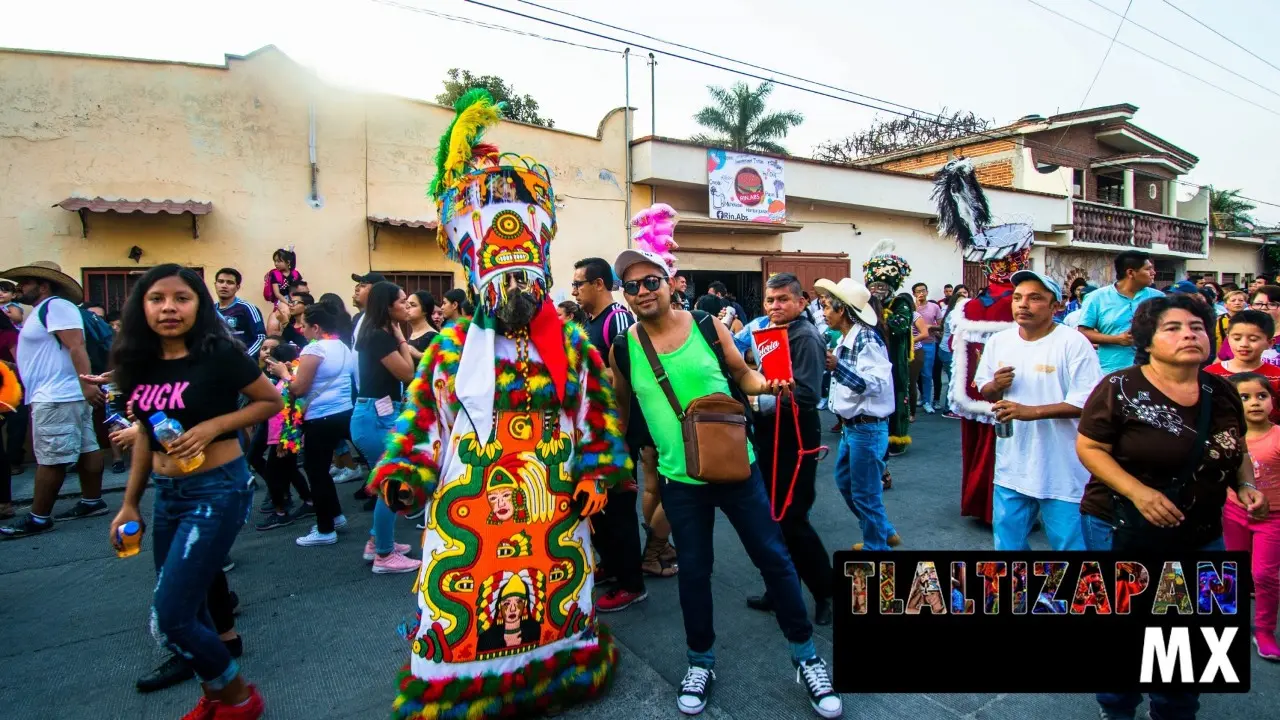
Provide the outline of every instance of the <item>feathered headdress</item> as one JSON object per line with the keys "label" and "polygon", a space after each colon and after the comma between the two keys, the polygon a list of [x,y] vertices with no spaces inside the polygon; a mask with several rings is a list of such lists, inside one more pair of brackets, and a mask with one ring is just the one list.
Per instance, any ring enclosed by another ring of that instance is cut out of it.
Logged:
{"label": "feathered headdress", "polygon": [[895,254],[896,244],[891,239],[882,239],[872,247],[869,258],[863,265],[865,283],[869,286],[875,282],[885,282],[895,292],[901,287],[905,280],[911,273],[911,267],[905,259]]}
{"label": "feathered headdress", "polygon": [[449,187],[457,183],[458,179],[469,170],[497,153],[497,147],[479,142],[483,133],[501,120],[506,103],[495,103],[491,94],[483,88],[476,88],[468,91],[458,98],[454,106],[456,115],[442,136],[436,154],[436,174],[430,186],[429,195],[438,201]]}
{"label": "feathered headdress", "polygon": [[670,277],[674,277],[677,271],[676,259],[672,251],[679,248],[673,237],[675,225],[678,219],[678,215],[674,208],[666,204],[658,203],[636,214],[631,220],[631,224],[634,229],[632,240],[637,249],[655,254],[663,261]]}
{"label": "feathered headdress", "polygon": [[954,237],[962,248],[967,248],[972,244],[974,237],[981,234],[991,222],[991,213],[984,193],[977,179],[972,161],[966,158],[961,158],[948,162],[935,176],[935,187],[932,197],[938,206],[939,235]]}

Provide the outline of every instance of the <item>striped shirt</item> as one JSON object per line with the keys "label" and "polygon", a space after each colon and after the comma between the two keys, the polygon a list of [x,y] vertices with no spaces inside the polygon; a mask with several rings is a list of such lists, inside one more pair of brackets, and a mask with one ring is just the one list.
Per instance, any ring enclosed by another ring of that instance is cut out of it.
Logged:
{"label": "striped shirt", "polygon": [[218,313],[231,330],[231,334],[246,347],[246,354],[255,358],[265,338],[265,331],[263,322],[260,312],[257,307],[236,297],[229,307],[223,308],[219,303],[217,307]]}

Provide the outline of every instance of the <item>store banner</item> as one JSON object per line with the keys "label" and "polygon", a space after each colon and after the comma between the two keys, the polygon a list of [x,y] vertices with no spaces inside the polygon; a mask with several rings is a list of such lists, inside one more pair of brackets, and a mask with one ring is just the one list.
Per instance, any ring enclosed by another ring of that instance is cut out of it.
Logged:
{"label": "store banner", "polygon": [[709,149],[707,157],[710,217],[714,219],[774,223],[786,223],[784,163],[779,159],[739,153],[718,149]]}

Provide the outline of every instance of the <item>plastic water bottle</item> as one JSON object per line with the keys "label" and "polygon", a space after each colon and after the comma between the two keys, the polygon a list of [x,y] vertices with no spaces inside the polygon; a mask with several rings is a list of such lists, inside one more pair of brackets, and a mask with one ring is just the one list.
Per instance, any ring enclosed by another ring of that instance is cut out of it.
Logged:
{"label": "plastic water bottle", "polygon": [[129,429],[133,424],[117,413],[112,413],[105,418],[105,423],[110,431],[115,431]]}
{"label": "plastic water bottle", "polygon": [[126,558],[136,555],[140,552],[143,532],[139,522],[129,521],[117,528],[117,537],[121,547],[116,551],[119,558]]}
{"label": "plastic water bottle", "polygon": [[[168,450],[179,438],[184,433],[184,429],[179,422],[169,417],[162,412],[157,412],[150,417],[150,421],[153,427],[154,433],[158,441]],[[205,462],[203,451],[194,457],[187,459],[172,458],[184,473],[191,473]]]}

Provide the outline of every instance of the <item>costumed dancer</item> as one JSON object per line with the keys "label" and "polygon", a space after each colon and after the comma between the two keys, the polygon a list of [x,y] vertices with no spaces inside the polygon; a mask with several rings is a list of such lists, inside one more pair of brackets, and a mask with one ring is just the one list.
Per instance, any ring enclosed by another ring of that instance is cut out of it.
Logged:
{"label": "costumed dancer", "polygon": [[988,336],[1014,326],[1012,310],[1012,275],[1027,266],[1034,233],[1030,225],[1017,223],[991,226],[991,212],[970,160],[961,157],[946,164],[936,177],[933,198],[937,202],[940,234],[954,237],[962,250],[966,261],[982,263],[989,286],[963,305],[962,316],[954,323],[952,382],[949,389],[951,411],[961,417],[962,445],[962,477],[961,514],[991,524],[994,487],[995,436],[992,404],[982,397],[973,383],[979,359]]}
{"label": "costumed dancer", "polygon": [[368,491],[379,493],[393,510],[407,514],[426,507],[422,568],[414,587],[420,610],[417,625],[404,629],[413,651],[400,676],[392,717],[415,720],[520,716],[551,710],[600,694],[611,680],[619,652],[606,628],[598,625],[593,600],[593,553],[587,517],[604,507],[607,488],[631,478],[632,468],[600,357],[579,325],[562,323],[548,295],[551,280],[548,254],[557,227],[550,171],[535,161],[479,142],[483,132],[500,120],[501,108],[485,90],[472,89],[456,102],[457,116],[441,140],[431,195],[438,201],[440,246],[466,270],[476,313],[445,328],[424,354],[383,458],[371,476]]}
{"label": "costumed dancer", "polygon": [[[889,456],[904,454],[910,442],[909,367],[912,357],[913,304],[908,297],[905,301],[896,295],[911,272],[910,263],[895,253],[896,245],[892,240],[882,239],[873,246],[868,260],[863,264],[864,278],[868,287],[884,285],[877,295],[882,300],[889,356],[892,365],[894,385],[894,412],[889,418]],[[886,489],[891,485],[887,469],[884,481]]]}

